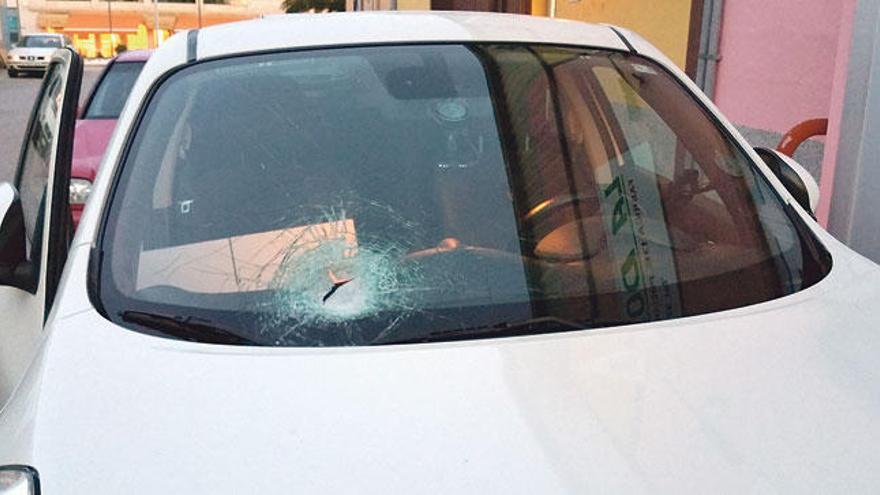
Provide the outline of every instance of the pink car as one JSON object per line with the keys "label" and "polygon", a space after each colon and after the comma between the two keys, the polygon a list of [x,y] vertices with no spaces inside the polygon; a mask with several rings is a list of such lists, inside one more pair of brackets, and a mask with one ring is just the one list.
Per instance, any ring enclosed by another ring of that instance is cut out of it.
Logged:
{"label": "pink car", "polygon": [[116,124],[118,116],[122,110],[130,92],[145,63],[151,55],[151,50],[127,51],[112,59],[102,73],[81,110],[75,128],[70,190],[70,203],[75,227],[77,225],[105,150]]}

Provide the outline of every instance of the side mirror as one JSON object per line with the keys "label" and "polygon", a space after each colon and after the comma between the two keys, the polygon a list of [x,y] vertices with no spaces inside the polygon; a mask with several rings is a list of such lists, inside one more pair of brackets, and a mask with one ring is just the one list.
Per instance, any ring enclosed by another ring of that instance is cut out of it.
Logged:
{"label": "side mirror", "polygon": [[777,151],[765,148],[754,148],[757,153],[800,205],[814,217],[819,203],[819,185],[809,172],[792,158]]}
{"label": "side mirror", "polygon": [[13,286],[33,293],[35,290],[32,273],[32,266],[27,258],[24,217],[20,199],[17,191],[9,182],[1,182],[0,187],[0,286]]}

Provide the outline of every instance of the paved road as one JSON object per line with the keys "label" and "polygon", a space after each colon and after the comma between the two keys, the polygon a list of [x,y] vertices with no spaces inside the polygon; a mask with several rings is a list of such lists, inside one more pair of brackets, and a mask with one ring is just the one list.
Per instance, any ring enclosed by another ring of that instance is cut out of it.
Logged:
{"label": "paved road", "polygon": [[[12,180],[25,128],[34,100],[39,89],[41,79],[35,76],[10,79],[4,69],[0,74],[0,181],[7,181]],[[81,99],[85,98],[101,71],[101,67],[85,67]]]}

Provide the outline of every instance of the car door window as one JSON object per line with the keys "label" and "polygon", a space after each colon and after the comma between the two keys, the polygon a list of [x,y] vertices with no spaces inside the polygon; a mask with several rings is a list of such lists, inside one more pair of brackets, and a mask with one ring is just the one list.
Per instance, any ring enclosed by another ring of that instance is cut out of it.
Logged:
{"label": "car door window", "polygon": [[43,231],[42,226],[45,213],[45,205],[54,138],[57,132],[57,117],[60,110],[63,87],[63,71],[61,66],[56,64],[52,66],[46,77],[31,123],[24,141],[16,185],[20,195],[24,215],[28,258],[33,264],[35,275],[39,273]]}
{"label": "car door window", "polygon": [[[65,62],[55,61],[50,65],[34,107],[22,147],[15,184],[21,200],[25,226],[27,258],[30,264],[34,288],[38,288],[40,280],[46,279],[45,298],[51,302],[65,260],[70,237],[69,218],[69,207],[66,203],[76,103],[78,98],[81,67],[79,57],[72,52],[64,54]],[[48,246],[48,256],[42,256],[44,246]],[[46,304],[46,314],[51,305]]]}

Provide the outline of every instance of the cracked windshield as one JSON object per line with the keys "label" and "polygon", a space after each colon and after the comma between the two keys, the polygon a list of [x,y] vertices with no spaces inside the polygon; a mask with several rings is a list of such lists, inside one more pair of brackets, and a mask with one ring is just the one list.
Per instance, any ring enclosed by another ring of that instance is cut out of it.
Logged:
{"label": "cracked windshield", "polygon": [[151,100],[130,146],[102,237],[99,299],[109,318],[138,331],[204,342],[290,346],[338,346],[421,342],[553,332],[668,319],[753,304],[800,290],[821,278],[818,250],[741,152],[682,88],[656,65],[639,57],[616,52],[514,44],[448,44],[324,49],[216,60],[187,67],[163,82]]}

